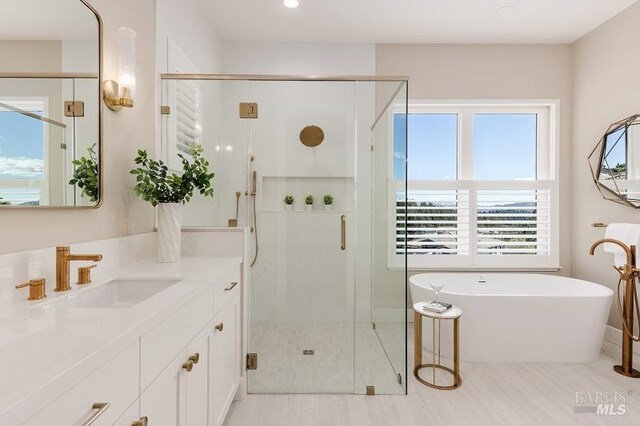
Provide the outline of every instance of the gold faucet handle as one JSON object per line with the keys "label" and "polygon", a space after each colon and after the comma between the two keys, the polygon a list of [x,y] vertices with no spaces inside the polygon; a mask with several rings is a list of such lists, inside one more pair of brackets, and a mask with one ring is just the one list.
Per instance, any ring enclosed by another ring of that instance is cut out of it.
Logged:
{"label": "gold faucet handle", "polygon": [[27,300],[31,301],[34,300],[40,300],[46,297],[46,291],[45,287],[46,281],[45,278],[33,279],[28,282],[16,285],[15,288],[20,289],[29,286],[29,295]]}
{"label": "gold faucet handle", "polygon": [[77,284],[80,285],[84,285],[92,283],[91,278],[91,269],[95,268],[98,264],[94,264],[92,265],[78,268],[78,279]]}

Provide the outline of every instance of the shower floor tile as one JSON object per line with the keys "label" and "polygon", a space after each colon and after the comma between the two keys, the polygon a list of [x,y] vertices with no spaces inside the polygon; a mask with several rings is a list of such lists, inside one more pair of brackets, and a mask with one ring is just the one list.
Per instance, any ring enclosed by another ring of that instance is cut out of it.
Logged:
{"label": "shower floor tile", "polygon": [[[397,380],[396,374],[375,332],[369,323],[358,323],[354,332],[353,325],[348,323],[327,323],[255,322],[251,325],[251,347],[249,351],[258,353],[258,370],[248,372],[249,389],[250,393],[345,393],[364,393],[366,385],[375,385],[377,393],[399,394],[404,393]],[[314,355],[304,355],[304,350],[314,350]]]}

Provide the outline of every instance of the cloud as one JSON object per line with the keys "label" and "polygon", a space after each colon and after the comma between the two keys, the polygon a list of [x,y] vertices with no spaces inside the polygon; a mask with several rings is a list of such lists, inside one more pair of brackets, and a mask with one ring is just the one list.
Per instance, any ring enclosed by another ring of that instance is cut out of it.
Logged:
{"label": "cloud", "polygon": [[25,179],[43,179],[44,163],[43,159],[20,157],[4,157],[0,156],[0,180]]}

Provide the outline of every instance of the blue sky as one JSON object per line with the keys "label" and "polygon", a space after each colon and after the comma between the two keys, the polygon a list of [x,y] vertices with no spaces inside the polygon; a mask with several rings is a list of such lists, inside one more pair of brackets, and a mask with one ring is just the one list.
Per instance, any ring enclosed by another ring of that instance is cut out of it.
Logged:
{"label": "blue sky", "polygon": [[33,118],[15,112],[3,111],[0,114],[0,179],[19,179],[23,178],[32,179],[42,178],[43,156],[43,139],[44,123]]}
{"label": "blue sky", "polygon": [[626,154],[625,127],[607,136],[606,142],[606,155],[605,160],[608,167],[612,168],[619,164],[626,164]]}
{"label": "blue sky", "polygon": [[[474,119],[474,140],[473,155],[474,179],[482,180],[536,179],[536,138],[537,118],[535,114],[475,114]],[[409,143],[409,180],[455,180],[457,176],[457,131],[458,127],[456,114],[410,114],[408,123]],[[404,180],[403,155],[405,146],[404,135],[404,124],[405,116],[396,113],[394,127],[394,179]]]}

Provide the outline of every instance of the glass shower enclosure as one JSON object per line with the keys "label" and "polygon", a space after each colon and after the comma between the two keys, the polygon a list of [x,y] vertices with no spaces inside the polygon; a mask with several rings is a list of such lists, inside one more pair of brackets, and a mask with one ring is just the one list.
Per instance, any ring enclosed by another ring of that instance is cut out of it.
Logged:
{"label": "glass shower enclosure", "polygon": [[407,80],[403,78],[360,77],[304,77],[162,74],[162,158],[171,168],[180,169],[177,154],[188,154],[191,144],[201,144],[214,172],[214,198],[195,197],[183,210],[183,227],[249,227],[251,232],[248,322],[248,352],[258,354],[258,368],[247,372],[249,393],[347,393],[406,394],[406,329],[407,295],[404,244],[406,180],[403,175],[406,159]]}

